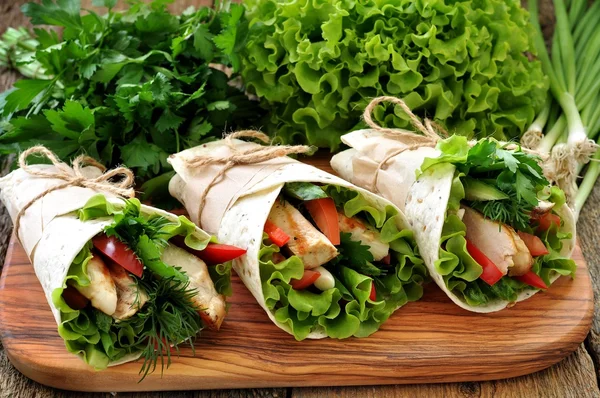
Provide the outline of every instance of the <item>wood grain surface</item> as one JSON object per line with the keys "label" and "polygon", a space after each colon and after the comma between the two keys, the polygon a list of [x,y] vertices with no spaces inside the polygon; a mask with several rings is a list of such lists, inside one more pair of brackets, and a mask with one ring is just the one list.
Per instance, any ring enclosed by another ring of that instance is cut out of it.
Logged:
{"label": "wood grain surface", "polygon": [[[80,360],[66,351],[62,340],[56,332],[56,325],[32,268],[20,244],[12,238],[0,282],[0,334],[6,351],[13,364],[26,376],[43,384],[64,389],[82,391],[106,391],[110,381],[110,391],[184,390],[226,388],[353,385],[470,381],[506,378],[532,373],[554,364],[576,349],[588,333],[593,311],[593,294],[588,272],[580,248],[576,248],[574,258],[579,266],[576,279],[560,278],[549,290],[506,310],[491,314],[475,314],[457,307],[433,283],[427,286],[423,299],[400,308],[372,337],[362,339],[352,338],[341,341],[332,339],[296,341],[273,324],[236,276],[233,281],[234,292],[229,313],[220,332],[205,332],[196,342],[196,357],[186,346],[163,376],[155,374],[138,384],[140,363],[131,363],[98,372],[91,370]],[[328,154],[321,154],[305,161],[331,172]]]}
{"label": "wood grain surface", "polygon": [[[138,398],[222,398],[273,397],[277,398],[300,397],[419,397],[511,397],[600,397],[598,385],[600,349],[600,309],[596,306],[592,329],[585,342],[569,357],[545,370],[525,376],[495,381],[433,384],[359,387],[271,389],[257,389],[169,392],[119,393],[117,397]],[[30,380],[17,371],[9,361],[0,341],[0,398],[100,398],[111,398],[115,395],[107,393],[79,393],[50,388]],[[596,184],[594,190],[582,212],[578,225],[581,248],[588,263],[596,298],[600,293],[600,247],[598,240],[598,230],[600,218],[600,184]],[[8,27],[28,24],[20,12],[18,7],[27,0],[0,0],[0,33]],[[0,203],[0,267],[2,267],[10,237],[12,224],[4,208]],[[548,37],[552,30],[552,19],[551,0],[540,0],[540,9],[544,22],[542,26]],[[9,88],[17,78],[18,74],[0,69],[0,92]],[[205,4],[208,0],[176,0],[172,6],[174,10],[181,10],[190,5]],[[9,160],[2,157],[2,176],[7,172]],[[92,0],[82,0],[84,6],[89,6]]]}

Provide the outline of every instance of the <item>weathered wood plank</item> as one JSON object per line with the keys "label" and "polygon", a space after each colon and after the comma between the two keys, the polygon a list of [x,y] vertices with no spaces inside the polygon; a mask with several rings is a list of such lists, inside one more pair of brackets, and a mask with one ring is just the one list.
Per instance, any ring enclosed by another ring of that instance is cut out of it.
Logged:
{"label": "weathered wood plank", "polygon": [[[477,396],[523,396],[527,395],[560,396],[597,396],[597,386],[590,382],[590,370],[592,365],[585,351],[580,347],[578,351],[560,363],[545,371],[531,375],[505,381],[478,383],[466,383],[439,385],[355,388],[342,389],[338,388],[324,389],[294,390],[294,396],[340,396],[430,396],[441,395],[466,397]],[[27,379],[11,366],[0,346],[0,397],[38,397],[42,398],[57,397],[110,397],[110,394],[86,394],[66,392],[44,387]],[[596,270],[600,257],[600,249],[597,238],[600,198],[600,187],[598,184],[582,215],[579,225],[579,234],[586,259],[588,260],[596,294],[600,291],[600,276]],[[127,397],[243,397],[285,397],[285,388],[275,390],[246,390],[191,393],[154,393],[118,394]],[[17,9],[23,0],[0,3],[0,33],[8,26],[18,26],[26,22]],[[3,263],[12,225],[7,216],[4,208],[0,205],[0,269]],[[597,359],[600,355],[600,320],[596,311],[593,328],[587,344]],[[17,74],[0,70],[0,91],[4,91],[17,78]],[[178,1],[171,6],[173,10],[181,10],[194,1]],[[366,391],[364,395],[348,395],[347,390]],[[556,383],[546,379],[550,376],[556,377]],[[565,386],[571,389],[571,393],[565,390]],[[88,3],[92,0],[84,0],[84,4]],[[310,390],[312,395],[306,395]]]}
{"label": "weathered wood plank", "polygon": [[385,386],[321,388],[293,388],[291,398],[319,398],[323,397],[350,398],[393,398],[434,397],[457,398],[476,397],[496,397],[515,398],[528,397],[567,398],[596,397],[600,396],[597,385],[594,379],[594,370],[589,356],[582,345],[571,355],[563,361],[543,371],[530,375],[504,380],[473,383],[457,383]]}

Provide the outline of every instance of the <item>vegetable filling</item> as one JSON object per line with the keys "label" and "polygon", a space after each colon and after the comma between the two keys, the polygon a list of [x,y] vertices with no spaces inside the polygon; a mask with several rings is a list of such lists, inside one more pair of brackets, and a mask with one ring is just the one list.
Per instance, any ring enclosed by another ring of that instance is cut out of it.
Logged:
{"label": "vegetable filling", "polygon": [[171,353],[179,351],[178,345],[194,336],[205,327],[219,329],[226,312],[225,295],[231,295],[230,279],[231,265],[229,261],[245,253],[242,249],[210,242],[211,237],[198,234],[195,226],[186,217],[170,218],[144,213],[138,199],[129,200],[123,208],[116,208],[102,195],[95,195],[78,213],[79,218],[84,221],[110,216],[114,221],[84,247],[74,260],[62,287],[53,290],[53,302],[62,315],[58,333],[65,339],[68,350],[83,357],[85,362],[97,369],[104,369],[111,363],[139,353],[145,359],[140,372],[143,377],[155,370],[160,359],[161,368],[169,365]]}
{"label": "vegetable filling", "polygon": [[286,183],[280,196],[272,208],[265,226],[259,258],[262,287],[266,303],[278,322],[287,325],[297,340],[302,340],[312,332],[323,332],[332,338],[364,337],[374,333],[395,310],[410,301],[418,300],[423,294],[422,284],[427,278],[426,268],[421,260],[411,231],[407,229],[400,230],[397,226],[398,211],[391,206],[381,209],[356,191],[333,185],[320,186],[310,183]]}
{"label": "vegetable filling", "polygon": [[439,163],[453,163],[456,167],[441,238],[439,259],[435,263],[436,271],[443,276],[447,288],[468,304],[474,306],[484,305],[497,300],[517,301],[520,294],[528,290],[547,289],[557,275],[575,275],[576,265],[573,260],[560,255],[563,245],[563,240],[572,238],[570,234],[560,232],[564,222],[558,211],[565,203],[565,195],[558,187],[551,187],[542,172],[538,158],[519,149],[510,150],[493,140],[482,140],[470,149],[464,137],[452,137],[440,143],[441,157],[425,160],[420,172]]}

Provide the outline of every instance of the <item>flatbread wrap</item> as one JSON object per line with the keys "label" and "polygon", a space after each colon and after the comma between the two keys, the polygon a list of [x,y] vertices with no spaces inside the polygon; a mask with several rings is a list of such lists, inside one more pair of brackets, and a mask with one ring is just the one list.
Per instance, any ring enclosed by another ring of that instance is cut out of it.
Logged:
{"label": "flatbread wrap", "polygon": [[491,312],[500,310],[547,288],[562,275],[575,276],[576,265],[570,257],[575,245],[575,223],[573,214],[566,203],[564,193],[557,187],[551,186],[543,174],[539,158],[515,145],[488,139],[472,142],[463,137],[453,136],[439,141],[435,147],[416,147],[380,129],[367,129],[352,132],[342,137],[342,141],[351,148],[334,156],[330,164],[344,178],[385,197],[404,210],[414,231],[421,253],[433,279],[456,304],[470,311]]}
{"label": "flatbread wrap", "polygon": [[[287,157],[281,157],[252,164],[237,164],[223,173],[223,165],[238,154],[259,151],[262,145],[229,138],[213,142],[172,155],[169,160],[177,173],[170,183],[170,193],[185,205],[192,220],[208,231],[216,231],[221,242],[247,248],[247,254],[233,261],[233,268],[275,325],[294,336],[298,340],[309,338],[329,338],[366,337],[377,331],[393,312],[406,303],[420,298],[427,273],[404,215],[390,202],[321,170]],[[224,161],[194,168],[194,159],[219,158]],[[211,186],[216,174],[221,177]]]}
{"label": "flatbread wrap", "polygon": [[[85,186],[71,186],[70,177],[96,181],[103,174],[99,168],[74,166],[75,170],[54,158],[55,165],[27,165],[0,179],[0,197],[18,228],[15,232],[31,261],[68,351],[79,356],[89,365],[98,370],[140,358],[144,359],[141,372],[144,376],[166,362],[178,349],[178,344],[193,337],[204,327],[219,329],[226,312],[225,294],[230,294],[230,277],[231,263],[226,261],[215,239],[185,218],[142,204],[136,198],[124,199],[110,192],[113,188],[106,182],[107,192]],[[52,154],[42,148],[41,152],[52,158]],[[90,186],[100,187],[95,181]],[[237,256],[245,251],[238,249]]]}

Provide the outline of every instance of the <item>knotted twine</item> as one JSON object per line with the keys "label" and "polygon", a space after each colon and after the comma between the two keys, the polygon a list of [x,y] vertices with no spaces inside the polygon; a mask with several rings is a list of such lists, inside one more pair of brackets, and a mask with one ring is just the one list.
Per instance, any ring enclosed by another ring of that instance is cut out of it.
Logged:
{"label": "knotted twine", "polygon": [[[40,193],[30,200],[17,214],[15,222],[15,231],[19,231],[21,218],[27,209],[37,201],[52,192],[72,186],[88,188],[98,191],[111,193],[118,196],[130,198],[136,196],[132,186],[134,182],[134,173],[129,169],[124,167],[120,167],[106,171],[105,167],[94,159],[86,155],[81,155],[74,159],[71,167],[59,160],[54,153],[43,146],[34,146],[21,153],[18,163],[21,169],[32,176],[57,179],[63,180],[65,182],[49,188]],[[27,164],[27,158],[32,155],[35,155],[47,158],[55,168],[34,168]],[[83,166],[93,166],[98,168],[104,173],[95,178],[88,178],[83,175],[82,170]],[[122,176],[121,180],[117,182],[111,181],[111,179],[118,176]]]}
{"label": "knotted twine", "polygon": [[[387,162],[394,157],[406,151],[414,150],[423,147],[430,147],[435,148],[438,142],[443,139],[448,138],[450,134],[442,126],[427,118],[425,119],[423,124],[402,99],[390,96],[381,96],[374,99],[368,104],[363,113],[363,118],[367,125],[372,129],[380,132],[389,137],[400,141],[407,145],[388,154],[377,166],[371,185],[371,191],[376,191],[379,172],[384,169]],[[419,133],[400,129],[395,129],[385,128],[373,121],[372,114],[375,107],[382,102],[390,102],[401,107],[401,108],[409,117],[410,122]],[[525,152],[533,154],[541,158],[544,163],[548,160],[549,156],[538,151],[526,148],[521,148]],[[517,149],[518,145],[510,143],[506,145],[506,149]],[[470,146],[474,145],[477,141],[469,141]]]}
{"label": "knotted twine", "polygon": [[[385,169],[385,165],[389,160],[405,151],[414,150],[423,147],[430,147],[434,148],[441,139],[447,138],[449,134],[443,127],[427,118],[425,119],[423,124],[402,99],[390,96],[380,96],[372,100],[365,109],[363,114],[363,118],[367,125],[372,129],[378,131],[391,138],[396,139],[406,144],[406,146],[391,152],[378,164],[371,185],[371,191],[375,192],[380,171]],[[406,130],[385,128],[376,123],[372,118],[372,114],[375,107],[382,102],[390,102],[399,106],[408,116],[411,123],[422,135]]]}
{"label": "knotted twine", "polygon": [[[266,144],[271,144],[270,138],[264,133],[254,130],[243,130],[226,135],[223,140],[226,145],[230,148],[231,154],[223,156],[203,155],[199,155],[189,158],[183,160],[189,168],[193,168],[216,164],[221,164],[223,165],[216,175],[212,178],[204,190],[199,201],[199,213],[201,215],[208,194],[210,190],[225,174],[230,169],[237,165],[250,165],[259,163],[293,154],[302,154],[312,152],[313,148],[309,146],[301,145],[290,146],[288,145],[269,145],[265,146],[259,145],[242,150],[238,149],[235,144],[234,139],[245,138],[254,138]],[[199,215],[198,221],[200,224],[200,217]]]}

